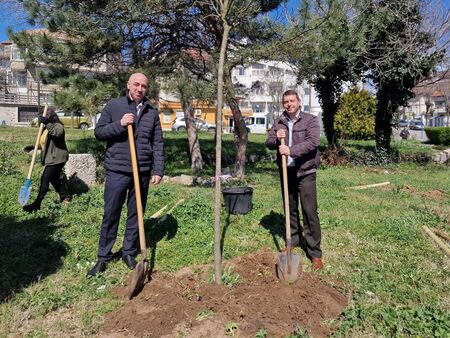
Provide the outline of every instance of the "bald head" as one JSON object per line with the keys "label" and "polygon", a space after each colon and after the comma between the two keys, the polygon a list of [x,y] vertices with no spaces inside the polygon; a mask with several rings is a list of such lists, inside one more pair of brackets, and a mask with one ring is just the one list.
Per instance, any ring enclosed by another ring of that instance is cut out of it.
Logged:
{"label": "bald head", "polygon": [[146,76],[144,74],[140,73],[133,73],[130,77],[128,81],[127,86],[131,99],[137,104],[142,101],[142,100],[147,92],[148,88],[148,80]]}

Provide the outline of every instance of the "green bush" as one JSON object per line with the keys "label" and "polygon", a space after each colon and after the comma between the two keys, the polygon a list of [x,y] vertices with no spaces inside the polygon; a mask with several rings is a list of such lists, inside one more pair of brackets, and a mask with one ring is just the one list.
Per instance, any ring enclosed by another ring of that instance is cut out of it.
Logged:
{"label": "green bush", "polygon": [[438,145],[438,144],[449,145],[450,145],[450,127],[426,127],[425,131],[430,143]]}
{"label": "green bush", "polygon": [[336,114],[334,126],[341,139],[372,139],[374,135],[376,104],[376,100],[368,91],[364,90],[360,91],[353,90],[344,94],[340,101],[340,106]]}

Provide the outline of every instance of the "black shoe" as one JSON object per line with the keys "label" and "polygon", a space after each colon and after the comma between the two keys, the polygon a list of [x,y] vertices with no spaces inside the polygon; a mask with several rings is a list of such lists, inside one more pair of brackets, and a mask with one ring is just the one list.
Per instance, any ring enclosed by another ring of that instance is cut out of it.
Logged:
{"label": "black shoe", "polygon": [[133,256],[131,255],[124,255],[122,258],[123,262],[127,265],[128,268],[132,270],[136,267],[137,263],[137,262]]}
{"label": "black shoe", "polygon": [[105,271],[107,267],[107,263],[104,261],[97,261],[97,262],[93,268],[87,273],[87,277],[93,277],[97,275],[98,273],[103,272]]}
{"label": "black shoe", "polygon": [[40,209],[40,204],[35,202],[32,203],[28,205],[23,206],[23,210],[29,213],[31,213]]}

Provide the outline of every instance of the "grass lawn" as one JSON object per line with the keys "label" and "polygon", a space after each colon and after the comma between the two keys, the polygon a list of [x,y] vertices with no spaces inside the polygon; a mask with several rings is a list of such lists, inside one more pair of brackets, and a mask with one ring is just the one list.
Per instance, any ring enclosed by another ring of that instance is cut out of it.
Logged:
{"label": "grass lawn", "polygon": [[[350,304],[340,319],[335,337],[450,337],[450,260],[422,231],[422,225],[450,232],[450,167],[430,164],[399,163],[382,166],[322,166],[318,172],[319,213],[322,225],[325,268],[321,273],[349,296]],[[0,128],[0,178],[3,186],[0,192],[0,337],[92,336],[98,331],[105,314],[121,306],[121,301],[113,292],[114,287],[124,284],[129,272],[122,262],[111,263],[106,273],[98,278],[86,279],[85,274],[96,260],[97,244],[103,209],[103,185],[99,184],[88,192],[74,197],[69,205],[60,205],[53,190],[47,195],[40,212],[25,215],[17,201],[18,192],[25,180],[30,158],[23,150],[24,146],[34,144],[37,130],[29,128]],[[214,189],[196,186],[188,187],[165,183],[150,190],[145,219],[151,256],[157,269],[171,271],[195,264],[213,263]],[[276,250],[282,243],[283,223],[281,193],[275,164],[268,160],[270,153],[264,148],[264,136],[250,135],[249,154],[258,154],[264,159],[257,163],[249,163],[246,168],[246,183],[254,187],[252,212],[242,216],[222,214],[223,258],[228,259],[266,247]],[[186,139],[182,133],[165,133],[167,172],[171,176],[189,173]],[[101,161],[104,146],[94,139],[92,131],[67,130],[67,136],[70,153],[92,152]],[[405,141],[392,144],[400,154],[430,154],[431,148],[414,142]],[[212,176],[215,170],[206,160],[208,154],[214,154],[213,134],[201,133],[200,140],[206,164],[204,176]],[[174,209],[171,216],[160,222],[150,219],[151,215],[167,204],[172,205],[182,197],[186,201]],[[42,166],[37,162],[32,179],[32,199],[37,192]],[[390,186],[360,190],[347,189],[352,186],[390,181]],[[233,156],[232,135],[224,135],[224,155]],[[373,148],[373,142],[347,144],[354,152]],[[120,247],[125,216],[123,212],[116,249]]]}

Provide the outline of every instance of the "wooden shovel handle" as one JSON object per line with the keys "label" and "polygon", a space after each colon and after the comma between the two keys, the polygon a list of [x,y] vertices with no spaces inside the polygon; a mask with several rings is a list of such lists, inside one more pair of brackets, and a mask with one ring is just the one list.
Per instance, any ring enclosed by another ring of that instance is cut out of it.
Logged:
{"label": "wooden shovel handle", "polygon": [[141,195],[139,173],[138,169],[136,151],[134,139],[133,126],[129,124],[127,127],[131,158],[133,174],[135,193],[137,212],[139,235],[140,247],[143,261],[146,259],[146,245],[144,225],[143,218],[143,212]]}
{"label": "wooden shovel handle", "polygon": [[[30,165],[28,174],[27,179],[31,179],[31,177],[35,161],[38,147],[40,138],[42,134],[44,128],[44,124],[42,123],[40,123],[39,129],[33,152],[32,159]],[[48,105],[45,105],[43,115],[45,117],[47,113],[48,107]]]}
{"label": "wooden shovel handle", "polygon": [[[283,191],[284,203],[285,215],[286,237],[286,242],[287,250],[290,250],[291,246],[291,237],[290,216],[289,197],[288,186],[287,163],[287,157],[286,155],[282,155],[282,165],[283,187]],[[281,138],[281,145],[285,145],[285,138]]]}

